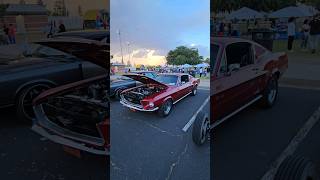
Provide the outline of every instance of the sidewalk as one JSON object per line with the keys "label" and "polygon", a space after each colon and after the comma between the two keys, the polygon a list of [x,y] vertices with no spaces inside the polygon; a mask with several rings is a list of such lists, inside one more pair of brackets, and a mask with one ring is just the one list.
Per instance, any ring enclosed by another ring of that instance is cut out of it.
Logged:
{"label": "sidewalk", "polygon": [[201,79],[200,81],[199,88],[202,89],[208,89],[209,91],[210,87],[210,79]]}
{"label": "sidewalk", "polygon": [[279,83],[284,86],[293,86],[303,88],[305,88],[320,89],[320,55],[318,51],[316,54],[312,54],[309,52],[294,52],[292,53],[288,53],[289,62],[289,66],[288,69],[280,80]]}

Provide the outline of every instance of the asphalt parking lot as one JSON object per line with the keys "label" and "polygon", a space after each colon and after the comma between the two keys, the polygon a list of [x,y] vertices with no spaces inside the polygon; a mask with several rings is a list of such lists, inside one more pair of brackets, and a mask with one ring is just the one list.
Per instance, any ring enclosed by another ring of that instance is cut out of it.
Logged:
{"label": "asphalt parking lot", "polygon": [[[213,138],[211,141],[213,149],[213,156],[211,156],[213,163],[213,176],[215,180],[223,180],[244,179],[251,180],[261,179],[264,175],[269,170],[276,159],[281,155],[284,150],[290,143],[293,138],[305,124],[309,117],[320,107],[320,91],[294,88],[284,88],[279,88],[280,93],[277,102],[273,108],[269,109],[263,109],[257,106],[253,105],[233,117],[216,128],[213,133]],[[311,130],[304,140],[300,143],[294,153],[309,157],[320,165],[320,158],[319,153],[320,145],[319,141],[320,123],[317,123]]]}
{"label": "asphalt parking lot", "polygon": [[[197,96],[189,96],[177,103],[169,116],[165,118],[161,118],[156,113],[133,112],[116,101],[111,102],[111,164],[110,168],[111,174],[111,179],[115,179],[120,180],[125,179],[150,180],[163,179],[208,180],[210,176],[210,145],[208,141],[204,146],[199,147],[193,144],[191,136],[191,127],[185,132],[182,130],[188,122],[209,96],[209,89],[199,89]],[[205,104],[203,110],[209,112],[209,103]]]}
{"label": "asphalt parking lot", "polygon": [[106,180],[108,176],[107,175],[108,164],[106,160],[100,157],[86,155],[81,160],[64,152],[61,146],[51,142],[43,138],[31,130],[29,126],[16,120],[15,116],[15,112],[13,108],[7,108],[5,109],[0,109],[1,118],[0,127],[0,172],[1,176],[0,179],[7,180],[19,180],[23,179],[40,180],[69,180],[73,179],[84,180]]}

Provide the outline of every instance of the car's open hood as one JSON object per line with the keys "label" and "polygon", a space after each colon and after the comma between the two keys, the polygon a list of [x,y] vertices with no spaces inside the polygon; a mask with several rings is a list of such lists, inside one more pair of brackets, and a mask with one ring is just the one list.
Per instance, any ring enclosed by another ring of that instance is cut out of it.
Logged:
{"label": "car's open hood", "polygon": [[79,38],[53,38],[51,39],[40,41],[35,43],[50,47],[59,50],[73,55],[81,59],[89,61],[102,67],[108,70],[110,65],[109,61],[110,57],[109,44],[104,44],[98,41]]}
{"label": "car's open hood", "polygon": [[167,85],[160,82],[156,80],[143,75],[137,74],[126,74],[122,76],[125,76],[140,82],[144,84],[156,84],[164,87],[168,87]]}

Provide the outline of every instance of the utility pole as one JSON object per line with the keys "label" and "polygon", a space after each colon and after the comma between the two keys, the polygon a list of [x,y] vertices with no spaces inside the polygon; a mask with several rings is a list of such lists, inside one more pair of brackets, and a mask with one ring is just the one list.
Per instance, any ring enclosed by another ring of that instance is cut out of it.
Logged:
{"label": "utility pole", "polygon": [[120,30],[119,28],[118,32],[120,44],[121,54],[122,58],[121,63],[124,64],[123,55],[122,45],[121,36]]}

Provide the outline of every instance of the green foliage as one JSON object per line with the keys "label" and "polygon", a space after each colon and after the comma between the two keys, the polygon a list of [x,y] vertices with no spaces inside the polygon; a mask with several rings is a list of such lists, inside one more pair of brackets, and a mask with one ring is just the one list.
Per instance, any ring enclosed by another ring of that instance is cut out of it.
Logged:
{"label": "green foliage", "polygon": [[178,46],[180,47],[176,47],[174,50],[170,50],[166,57],[167,63],[167,64],[172,65],[180,65],[187,64],[194,65],[198,64],[202,62],[203,58],[202,56],[199,56],[198,50],[193,48],[189,48],[184,46]]}

